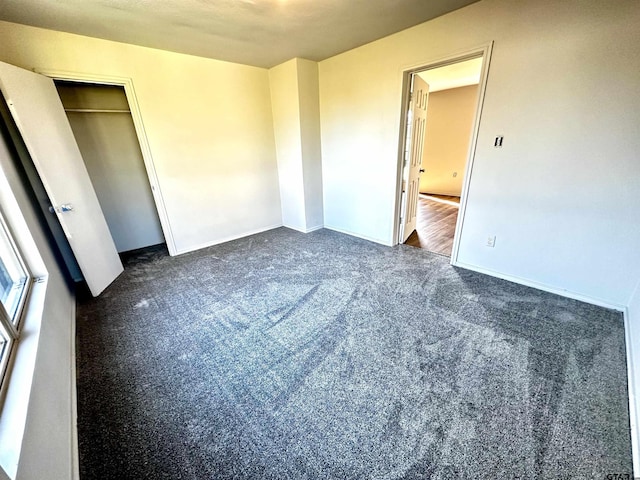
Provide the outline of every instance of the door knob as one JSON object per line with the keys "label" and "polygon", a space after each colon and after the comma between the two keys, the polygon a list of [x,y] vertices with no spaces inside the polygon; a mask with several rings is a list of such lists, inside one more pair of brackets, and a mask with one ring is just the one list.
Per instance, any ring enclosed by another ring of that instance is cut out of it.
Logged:
{"label": "door knob", "polygon": [[420,173],[424,173],[425,171],[426,170],[421,168],[419,171]]}
{"label": "door knob", "polygon": [[73,211],[74,209],[73,205],[71,204],[63,204],[58,207],[49,206],[49,211],[52,213],[58,212],[60,213]]}

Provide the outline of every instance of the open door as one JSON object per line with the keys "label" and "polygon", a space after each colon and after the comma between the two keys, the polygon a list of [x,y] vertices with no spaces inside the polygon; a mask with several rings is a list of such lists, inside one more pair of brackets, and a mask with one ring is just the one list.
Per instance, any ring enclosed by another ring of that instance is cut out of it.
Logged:
{"label": "open door", "polygon": [[429,85],[417,75],[414,74],[412,79],[411,102],[408,115],[408,124],[411,128],[407,133],[408,140],[406,148],[403,187],[403,199],[401,223],[401,234],[400,243],[404,243],[416,229],[417,213],[419,194],[419,184],[423,152],[429,90]]}
{"label": "open door", "polygon": [[91,292],[96,297],[123,271],[123,267],[62,105],[52,79],[0,61],[0,88],[45,188],[53,207]]}

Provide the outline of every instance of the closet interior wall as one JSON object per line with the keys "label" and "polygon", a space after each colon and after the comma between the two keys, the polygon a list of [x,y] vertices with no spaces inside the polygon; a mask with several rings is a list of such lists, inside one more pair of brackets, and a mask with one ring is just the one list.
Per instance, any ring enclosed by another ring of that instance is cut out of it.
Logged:
{"label": "closet interior wall", "polygon": [[123,252],[163,243],[164,238],[137,136],[124,89],[118,86],[56,81],[56,86],[111,233],[118,252]]}

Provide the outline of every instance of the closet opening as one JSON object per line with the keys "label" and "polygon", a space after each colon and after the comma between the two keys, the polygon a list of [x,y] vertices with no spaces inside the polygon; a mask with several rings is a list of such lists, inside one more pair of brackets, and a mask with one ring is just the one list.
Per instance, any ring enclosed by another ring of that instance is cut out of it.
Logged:
{"label": "closet opening", "polygon": [[117,250],[123,256],[130,252],[153,246],[159,246],[166,243],[143,155],[124,86],[59,80],[54,81],[86,168]]}

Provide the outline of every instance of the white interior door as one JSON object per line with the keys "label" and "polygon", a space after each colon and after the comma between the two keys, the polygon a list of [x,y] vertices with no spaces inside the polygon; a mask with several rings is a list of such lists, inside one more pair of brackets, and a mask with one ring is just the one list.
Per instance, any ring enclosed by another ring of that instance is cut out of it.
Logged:
{"label": "white interior door", "polygon": [[419,194],[419,184],[423,153],[429,89],[429,85],[417,75],[413,74],[411,101],[408,116],[408,129],[407,136],[408,140],[406,149],[403,179],[403,199],[401,223],[401,243],[405,242],[416,229],[417,213]]}
{"label": "white interior door", "polygon": [[5,63],[0,62],[0,87],[41,179],[82,272],[93,295],[97,296],[124,270],[62,105],[52,79]]}

